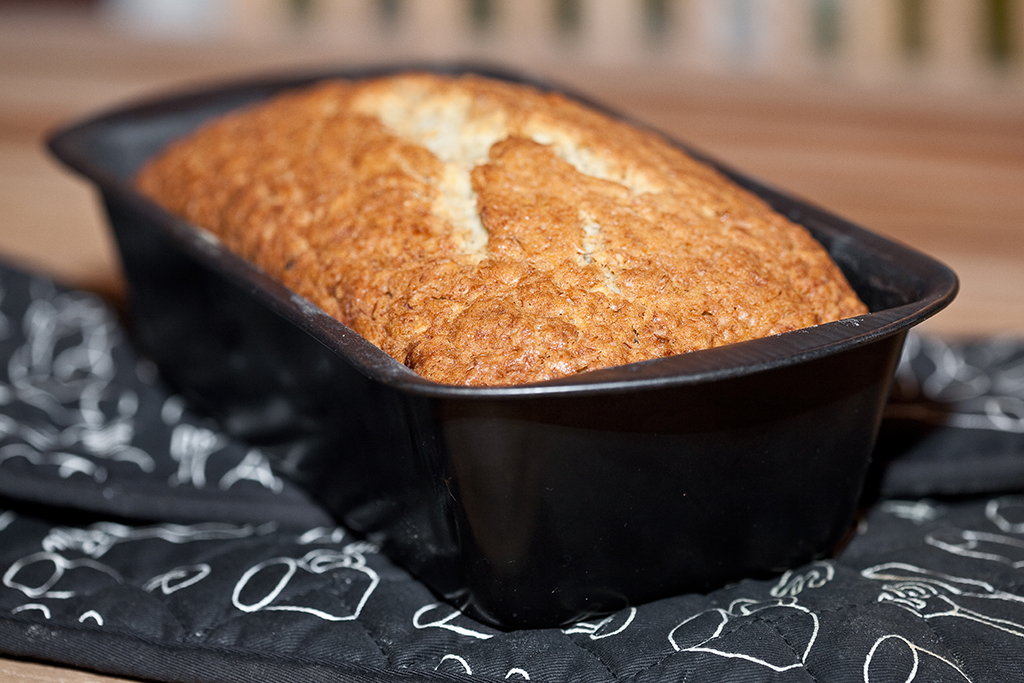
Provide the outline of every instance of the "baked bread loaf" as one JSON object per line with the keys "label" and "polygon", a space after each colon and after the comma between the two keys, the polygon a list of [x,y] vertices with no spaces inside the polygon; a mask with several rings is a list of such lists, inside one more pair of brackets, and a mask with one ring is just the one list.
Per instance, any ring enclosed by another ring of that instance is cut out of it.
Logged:
{"label": "baked bread loaf", "polygon": [[326,81],[218,119],[160,153],[137,175],[137,188],[168,210],[216,234],[227,245],[424,377],[446,384],[497,385],[524,383],[767,336],[865,313],[866,309],[822,247],[808,233],[741,188],[656,135],[552,93],[471,75],[454,77],[415,73],[362,81]]}

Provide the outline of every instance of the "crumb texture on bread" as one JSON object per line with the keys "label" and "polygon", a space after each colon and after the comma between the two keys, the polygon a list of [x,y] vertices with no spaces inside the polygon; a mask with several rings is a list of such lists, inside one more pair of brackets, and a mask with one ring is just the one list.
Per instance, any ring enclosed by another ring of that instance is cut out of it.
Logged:
{"label": "crumb texture on bread", "polygon": [[822,247],[808,233],[741,188],[656,135],[611,118],[557,94],[479,77],[409,74],[365,81],[327,81],[222,117],[172,145],[145,166],[136,179],[140,190],[165,208],[216,234],[223,242],[423,376],[442,383],[481,385],[520,384],[772,335],[864,313],[866,309]]}

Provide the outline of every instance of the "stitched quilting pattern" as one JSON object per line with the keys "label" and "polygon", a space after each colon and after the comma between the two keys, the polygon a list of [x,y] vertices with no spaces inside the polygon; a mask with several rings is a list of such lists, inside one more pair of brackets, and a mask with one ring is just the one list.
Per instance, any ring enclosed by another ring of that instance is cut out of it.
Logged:
{"label": "stitched quilting pattern", "polygon": [[[1024,493],[1005,473],[1024,472],[1024,448],[1020,447],[1022,349],[1005,340],[961,346],[914,337],[901,367],[900,392],[890,407],[889,435],[902,434],[903,453],[892,447],[879,460],[899,476],[878,472],[884,499],[870,499],[848,543],[836,556],[762,580],[745,580],[704,595],[680,595],[556,629],[501,631],[474,621],[445,604],[368,542],[333,524],[303,493],[273,471],[261,451],[231,439],[162,386],[153,369],[134,353],[114,314],[101,300],[4,268],[0,272],[0,508],[0,652],[126,675],[165,681],[318,680],[745,681],[999,681],[1024,668]],[[921,466],[931,453],[948,473],[941,480]],[[961,445],[959,459],[949,453],[950,440]],[[1005,476],[983,481],[988,468]],[[966,488],[955,492],[957,468]]]}

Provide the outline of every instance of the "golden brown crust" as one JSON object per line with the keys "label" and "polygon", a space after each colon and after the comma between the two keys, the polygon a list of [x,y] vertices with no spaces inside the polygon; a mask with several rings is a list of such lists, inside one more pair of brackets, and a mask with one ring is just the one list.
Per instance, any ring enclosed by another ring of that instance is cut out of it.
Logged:
{"label": "golden brown crust", "polygon": [[164,151],[138,174],[138,188],[161,205],[218,235],[224,243],[427,378],[444,383],[486,385],[522,383],[752,339],[864,313],[866,309],[820,244],[757,198],[657,137],[552,94],[471,76],[456,78],[416,74],[363,82],[330,81],[224,117]]}

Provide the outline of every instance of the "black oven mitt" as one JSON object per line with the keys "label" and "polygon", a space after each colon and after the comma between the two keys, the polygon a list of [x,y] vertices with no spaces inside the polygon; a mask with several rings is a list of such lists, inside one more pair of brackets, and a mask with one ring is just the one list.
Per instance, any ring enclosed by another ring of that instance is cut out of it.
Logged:
{"label": "black oven mitt", "polygon": [[680,595],[562,628],[503,632],[476,622],[451,609],[369,543],[338,527],[308,496],[271,470],[266,453],[230,438],[161,385],[155,368],[134,351],[114,311],[99,299],[5,267],[0,277],[0,654],[149,680],[173,682],[490,680],[497,681],[858,681],[1007,681],[1024,669],[1024,344],[1009,339],[956,344],[911,336],[879,444],[874,473],[865,493],[863,515],[839,554],[766,580],[746,580],[705,595]]}

